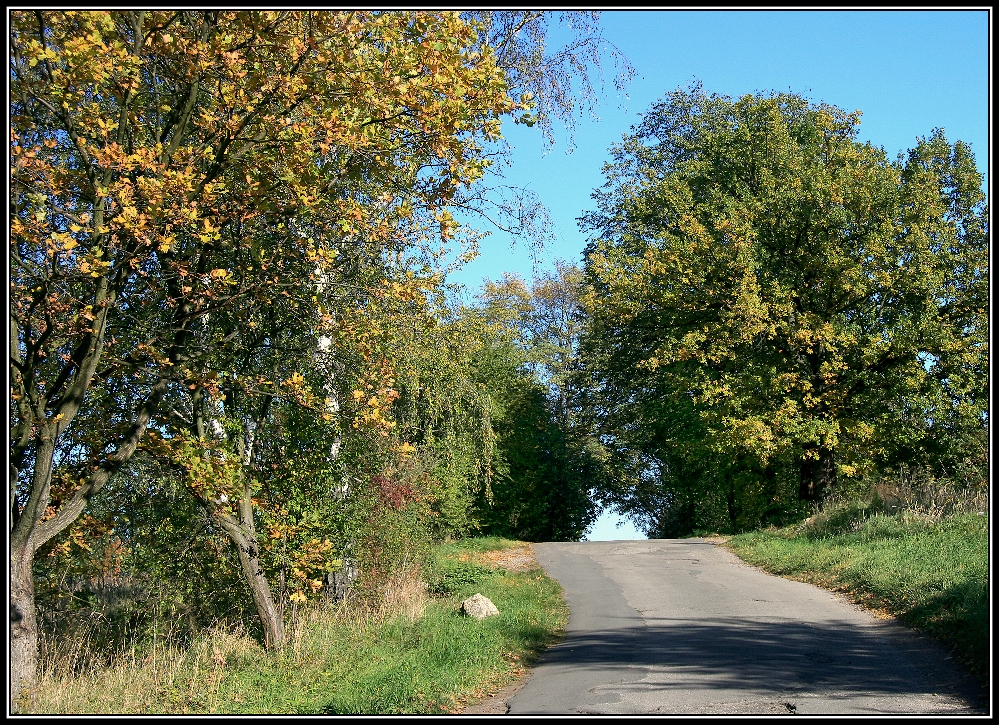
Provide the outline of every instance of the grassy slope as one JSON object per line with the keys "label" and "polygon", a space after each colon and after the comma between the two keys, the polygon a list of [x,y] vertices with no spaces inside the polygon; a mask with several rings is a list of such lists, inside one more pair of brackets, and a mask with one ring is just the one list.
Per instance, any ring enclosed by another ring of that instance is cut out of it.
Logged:
{"label": "grassy slope", "polygon": [[[318,612],[296,633],[290,646],[280,654],[270,656],[245,637],[207,639],[181,654],[161,660],[158,674],[152,673],[148,663],[123,663],[58,684],[53,678],[47,684],[60,689],[63,696],[43,698],[34,712],[257,713],[437,713],[458,711],[462,703],[500,688],[517,678],[538,653],[560,637],[569,615],[558,585],[540,570],[518,573],[473,564],[475,553],[506,548],[517,543],[498,539],[477,539],[439,548],[433,581],[437,595],[418,605],[423,616],[355,617]],[[479,591],[496,603],[501,615],[477,621],[459,614],[460,600]]]}
{"label": "grassy slope", "polygon": [[989,652],[988,553],[988,517],[971,514],[961,514],[935,522],[913,517],[877,515],[858,523],[854,531],[821,535],[798,528],[750,532],[733,537],[726,543],[739,557],[772,573],[850,593],[857,602],[898,617],[904,624],[923,630],[948,645],[956,656],[982,681],[988,678]]}

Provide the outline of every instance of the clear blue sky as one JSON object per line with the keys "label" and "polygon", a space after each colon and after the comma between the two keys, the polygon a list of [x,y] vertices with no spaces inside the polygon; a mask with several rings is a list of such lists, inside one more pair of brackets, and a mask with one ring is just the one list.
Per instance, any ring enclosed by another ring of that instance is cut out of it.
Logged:
{"label": "clear blue sky", "polygon": [[[542,253],[538,263],[547,269],[556,257],[579,263],[585,240],[575,221],[590,205],[590,193],[603,183],[601,168],[608,157],[607,149],[622,137],[654,101],[697,78],[707,92],[734,96],[761,91],[789,91],[848,110],[862,110],[860,139],[883,147],[891,159],[937,127],[943,127],[950,142],[960,139],[970,144],[988,184],[989,104],[988,11],[704,11],[609,11],[600,16],[605,37],[627,56],[637,73],[623,96],[617,96],[610,81],[614,69],[607,67],[607,91],[597,111],[599,122],[587,116],[577,119],[575,152],[566,155],[565,133],[558,136],[555,147],[545,156],[539,130],[504,123],[504,134],[513,148],[512,166],[507,172],[507,181],[535,190],[554,218],[558,239]],[[511,238],[497,232],[483,241],[480,256],[449,278],[475,291],[484,277],[497,279],[506,271],[532,277],[531,256],[524,247],[511,246]],[[590,539],[641,538],[630,524],[615,530],[616,517],[604,516],[591,534]]]}

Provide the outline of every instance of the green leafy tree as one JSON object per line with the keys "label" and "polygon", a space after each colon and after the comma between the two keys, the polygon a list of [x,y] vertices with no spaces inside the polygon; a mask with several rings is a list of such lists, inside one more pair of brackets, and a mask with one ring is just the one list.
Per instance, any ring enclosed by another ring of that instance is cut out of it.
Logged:
{"label": "green leafy tree", "polygon": [[[638,127],[612,153],[605,186],[593,195],[597,206],[581,223],[593,235],[587,253],[589,327],[584,345],[591,404],[612,448],[634,460],[650,456],[661,470],[674,482],[724,464],[731,522],[752,525],[785,490],[790,466],[800,500],[819,500],[839,485],[893,461],[957,455],[958,441],[979,440],[987,422],[988,242],[987,209],[971,150],[961,141],[951,145],[939,129],[894,162],[879,148],[856,140],[860,115],[789,94],[743,96],[738,99],[706,94],[697,85],[654,104]],[[741,489],[749,517],[736,514]]]}
{"label": "green leafy tree", "polygon": [[579,268],[558,261],[554,271],[537,276],[530,287],[516,275],[505,275],[499,282],[486,281],[479,297],[480,306],[465,313],[482,325],[482,342],[477,375],[501,410],[495,422],[498,473],[492,488],[492,498],[480,504],[484,524],[491,532],[531,540],[579,540],[595,517],[595,506],[589,495],[597,464],[575,407],[574,371],[578,361],[577,344],[582,325],[578,294],[582,277]]}

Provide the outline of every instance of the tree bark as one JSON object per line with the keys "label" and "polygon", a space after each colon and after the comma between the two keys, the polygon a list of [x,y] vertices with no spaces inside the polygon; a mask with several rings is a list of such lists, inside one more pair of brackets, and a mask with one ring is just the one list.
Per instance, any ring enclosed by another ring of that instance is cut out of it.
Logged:
{"label": "tree bark", "polygon": [[[234,442],[244,481],[242,491],[237,502],[237,518],[231,515],[221,508],[222,501],[201,502],[210,508],[213,518],[220,524],[236,547],[243,574],[250,591],[264,631],[264,645],[267,650],[279,649],[284,643],[284,628],[283,609],[277,605],[263,569],[253,521],[253,503],[250,482],[257,432],[263,425],[272,401],[271,396],[264,396],[254,413],[243,417],[243,432]],[[194,410],[195,431],[203,439],[209,427],[216,431],[216,435],[225,440],[229,440],[218,418],[207,415],[199,389],[195,393]],[[227,398],[235,405],[237,396],[231,391]]]}
{"label": "tree bark", "polygon": [[40,543],[37,529],[50,501],[51,476],[55,445],[52,427],[45,425],[36,452],[30,494],[23,508],[18,513],[16,502],[12,508],[19,514],[10,534],[10,646],[11,710],[19,705],[18,700],[36,686],[38,657],[38,633],[33,581],[33,556]]}
{"label": "tree bark", "polygon": [[[834,489],[836,481],[836,476],[834,454],[833,450],[823,447],[806,449],[806,454],[801,461],[799,495],[799,499],[803,500],[819,502]],[[809,451],[813,451],[818,457],[807,456]]]}
{"label": "tree bark", "polygon": [[[252,597],[264,630],[265,648],[269,650],[280,648],[284,641],[284,624],[281,612],[276,605],[260,561],[260,553],[251,522],[250,527],[223,512],[217,511],[213,515],[236,546],[244,577],[250,589]],[[249,493],[246,493],[246,507],[240,502],[240,509],[249,508]]]}
{"label": "tree bark", "polygon": [[36,684],[38,657],[38,632],[35,606],[34,587],[32,571],[33,549],[29,540],[25,545],[16,546],[12,545],[10,553],[10,629],[11,686],[10,701],[12,711],[17,711],[20,698],[29,694]]}

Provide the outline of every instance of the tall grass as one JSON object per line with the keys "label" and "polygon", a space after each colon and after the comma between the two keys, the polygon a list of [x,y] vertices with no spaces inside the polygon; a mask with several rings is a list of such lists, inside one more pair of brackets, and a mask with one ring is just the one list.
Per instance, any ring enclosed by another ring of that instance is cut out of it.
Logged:
{"label": "tall grass", "polygon": [[[425,571],[412,566],[387,583],[377,607],[353,599],[298,608],[290,623],[288,644],[278,653],[266,653],[240,625],[217,623],[186,644],[164,621],[156,637],[123,644],[113,652],[88,650],[86,628],[80,628],[72,638],[45,642],[41,680],[29,711],[36,713],[313,713],[447,713],[514,680],[540,651],[558,638],[569,614],[558,585],[539,570],[512,572],[470,562],[479,552],[506,547],[515,542],[470,540],[441,549]],[[459,615],[460,600],[479,591],[495,603],[502,614],[479,621]],[[425,579],[435,580],[437,596],[427,590]]]}

